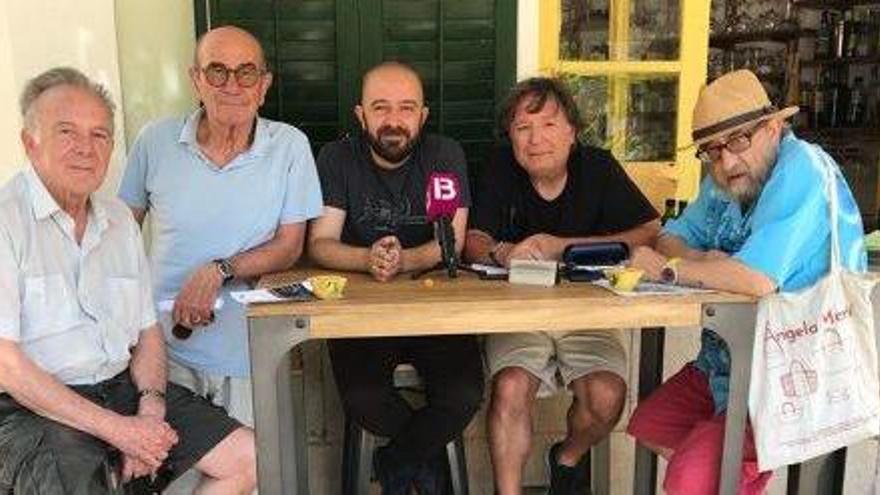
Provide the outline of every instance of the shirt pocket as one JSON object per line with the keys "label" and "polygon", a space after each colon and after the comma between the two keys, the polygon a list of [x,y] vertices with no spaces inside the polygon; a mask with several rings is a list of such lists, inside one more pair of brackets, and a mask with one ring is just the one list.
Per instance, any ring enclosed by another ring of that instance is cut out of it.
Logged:
{"label": "shirt pocket", "polygon": [[118,331],[124,331],[129,335],[135,334],[142,329],[137,328],[141,319],[141,301],[140,280],[134,277],[114,276],[106,278],[105,283],[108,296],[106,300],[106,313],[111,321],[111,325]]}
{"label": "shirt pocket", "polygon": [[24,297],[22,303],[22,341],[33,340],[65,331],[76,324],[77,316],[77,301],[71,296],[62,273],[42,276],[24,277]]}

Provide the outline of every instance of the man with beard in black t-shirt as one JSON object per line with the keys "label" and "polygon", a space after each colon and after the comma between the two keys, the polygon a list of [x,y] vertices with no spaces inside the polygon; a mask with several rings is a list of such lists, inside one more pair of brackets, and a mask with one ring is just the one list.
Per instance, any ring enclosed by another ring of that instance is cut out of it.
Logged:
{"label": "man with beard in black t-shirt", "polygon": [[[426,224],[426,184],[431,171],[453,172],[459,177],[461,204],[452,221],[458,253],[462,248],[470,199],[464,153],[457,143],[445,137],[421,133],[428,114],[419,77],[412,68],[397,62],[385,62],[369,70],[363,78],[361,103],[354,108],[363,133],[328,144],[320,151],[317,162],[325,203],[323,215],[311,224],[308,246],[311,259],[326,268],[370,273],[379,282],[388,282],[399,274],[433,267],[441,261],[441,253],[430,224]],[[377,450],[373,463],[384,494],[406,494],[414,483],[420,494],[445,493],[444,446],[462,431],[481,404],[483,392],[482,364],[476,339],[472,336],[438,336],[332,340],[328,344],[336,381],[347,416],[374,434],[390,438],[390,444]],[[425,382],[427,405],[414,410],[393,387],[393,370],[400,363],[411,363]]]}
{"label": "man with beard in black t-shirt", "polygon": [[[566,245],[592,241],[623,241],[632,246],[652,243],[659,230],[658,215],[609,152],[577,143],[580,120],[574,101],[560,80],[533,78],[515,85],[501,112],[501,127],[511,143],[501,147],[488,167],[480,172],[474,195],[475,203],[464,256],[471,261],[509,266],[511,259],[559,260]],[[622,411],[626,393],[626,356],[615,332],[591,331],[559,333],[542,332],[492,335],[486,339],[486,356],[493,379],[491,404],[487,419],[497,494],[520,494],[523,468],[531,446],[531,403],[537,395],[548,395],[564,385],[574,394],[568,414],[568,434],[564,440],[553,445],[548,454],[551,495],[586,493],[585,453],[611,431]]]}

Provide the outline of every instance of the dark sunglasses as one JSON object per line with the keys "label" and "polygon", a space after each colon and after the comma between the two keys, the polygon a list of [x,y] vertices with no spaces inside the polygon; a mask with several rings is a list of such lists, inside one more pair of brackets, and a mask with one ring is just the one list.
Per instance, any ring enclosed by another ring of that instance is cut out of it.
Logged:
{"label": "dark sunglasses", "polygon": [[233,69],[219,62],[212,62],[204,67],[198,69],[204,76],[209,85],[216,87],[221,87],[225,85],[229,79],[230,74],[234,74],[235,81],[240,87],[247,88],[254,86],[268,71],[258,68],[256,64],[252,63],[244,63]]}

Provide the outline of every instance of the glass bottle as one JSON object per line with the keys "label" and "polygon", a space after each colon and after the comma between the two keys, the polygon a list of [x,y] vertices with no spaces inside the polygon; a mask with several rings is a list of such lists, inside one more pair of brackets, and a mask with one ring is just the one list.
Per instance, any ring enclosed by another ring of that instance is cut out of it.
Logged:
{"label": "glass bottle", "polygon": [[838,14],[831,14],[830,17],[834,27],[833,29],[834,33],[832,40],[832,44],[830,56],[837,58],[843,57],[846,46],[846,23],[844,18]]}
{"label": "glass bottle", "polygon": [[860,28],[859,29],[860,24],[853,11],[849,10],[844,13],[843,28],[844,35],[843,48],[841,56],[848,57],[855,57],[856,55]]}
{"label": "glass bottle", "polygon": [[820,24],[816,34],[815,43],[815,50],[814,57],[817,59],[828,58],[830,55],[831,39],[834,28],[831,19],[831,13],[828,11],[822,11]]}
{"label": "glass bottle", "polygon": [[865,93],[862,77],[855,77],[853,86],[850,92],[849,110],[848,113],[847,124],[852,127],[859,127],[864,124],[866,107],[865,102]]}
{"label": "glass bottle", "polygon": [[677,218],[683,214],[688,205],[688,201],[686,200],[679,200],[678,203],[678,209],[676,217]]}
{"label": "glass bottle", "polygon": [[810,118],[810,128],[818,128],[827,125],[824,112],[825,108],[824,103],[825,97],[823,81],[820,79],[815,86],[812,101],[813,104],[812,109],[812,114]]}
{"label": "glass bottle", "polygon": [[810,83],[805,82],[801,84],[798,104],[801,110],[797,115],[800,115],[798,123],[800,127],[814,127],[815,125],[812,121],[814,114],[814,104],[813,99],[815,94],[815,90]]}
{"label": "glass bottle", "polygon": [[665,209],[663,214],[661,217],[661,224],[664,225],[670,220],[676,218],[676,199],[672,198],[665,199]]}

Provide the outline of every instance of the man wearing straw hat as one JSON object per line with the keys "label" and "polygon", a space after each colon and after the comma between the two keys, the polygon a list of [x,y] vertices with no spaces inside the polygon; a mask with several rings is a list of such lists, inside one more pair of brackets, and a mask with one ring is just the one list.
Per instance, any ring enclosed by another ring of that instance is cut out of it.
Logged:
{"label": "man wearing straw hat", "polygon": [[[644,270],[648,277],[672,283],[701,286],[760,297],[778,291],[794,291],[810,286],[827,272],[829,265],[830,233],[823,161],[819,157],[824,151],[796,137],[785,121],[799,110],[794,106],[780,110],[772,105],[756,76],[745,69],[723,75],[701,90],[694,112],[692,135],[699,159],[710,170],[694,203],[677,219],[666,224],[654,248],[641,247],[634,250],[630,264]],[[704,328],[699,355],[637,407],[627,429],[631,435],[669,461],[663,488],[669,494],[710,494],[718,491],[731,358],[726,344],[716,333]],[[836,167],[834,172],[840,205],[837,216],[843,265],[852,270],[865,270],[866,261],[862,237],[863,232],[857,205],[840,171]],[[759,473],[750,428],[745,442],[740,494],[761,493],[772,473]]]}

